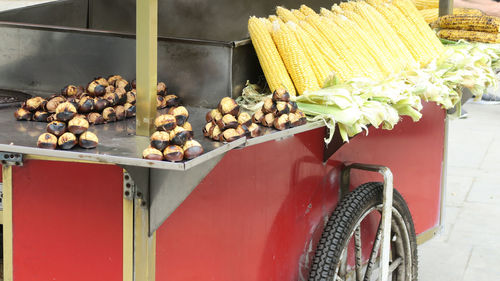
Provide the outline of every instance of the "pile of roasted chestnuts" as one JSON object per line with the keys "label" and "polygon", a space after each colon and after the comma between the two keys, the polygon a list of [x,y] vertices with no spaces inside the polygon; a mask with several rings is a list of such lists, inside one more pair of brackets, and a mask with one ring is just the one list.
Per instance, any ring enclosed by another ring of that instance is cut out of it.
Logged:
{"label": "pile of roasted chestnuts", "polygon": [[94,133],[87,131],[89,127],[89,123],[84,115],[78,115],[75,106],[70,102],[63,102],[56,107],[54,120],[49,123],[46,128],[47,132],[39,136],[37,146],[41,148],[52,149],[58,148],[68,150],[78,145],[83,148],[89,149],[94,148],[98,145],[98,138]]}
{"label": "pile of roasted chestnuts", "polygon": [[272,98],[266,98],[261,109],[257,110],[252,117],[252,122],[268,127],[273,127],[278,130],[283,130],[305,124],[307,121],[305,114],[297,108],[297,104],[290,100],[290,95],[284,88],[279,88],[274,91]]}
{"label": "pile of roasted chestnuts", "polygon": [[176,107],[171,107],[166,114],[162,114],[155,119],[154,123],[156,130],[150,137],[150,146],[143,151],[143,158],[151,160],[165,160],[174,162],[178,162],[184,160],[189,160],[195,158],[203,153],[203,148],[200,143],[193,139],[194,134],[191,124],[187,121],[189,117],[188,110],[183,106]]}
{"label": "pile of roasted chestnuts", "polygon": [[204,136],[217,141],[226,142],[231,142],[242,137],[256,137],[261,134],[261,130],[259,126],[253,122],[251,115],[246,112],[240,110],[240,108],[236,101],[229,97],[225,97],[220,102],[217,109],[213,109],[207,113],[206,118],[207,124],[204,126],[203,131]]}

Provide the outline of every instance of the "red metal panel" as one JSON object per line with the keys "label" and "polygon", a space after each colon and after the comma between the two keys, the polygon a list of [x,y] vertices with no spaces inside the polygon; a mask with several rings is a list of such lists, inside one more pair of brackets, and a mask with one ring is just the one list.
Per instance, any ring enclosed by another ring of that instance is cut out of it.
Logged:
{"label": "red metal panel", "polygon": [[24,161],[24,167],[13,167],[13,260],[14,280],[19,281],[46,280],[97,281],[122,281],[122,169],[116,166],[33,160]]}
{"label": "red metal panel", "polygon": [[[315,249],[315,242],[322,230],[323,218],[333,210],[336,204],[341,163],[347,161],[387,165],[394,171],[396,188],[402,192],[409,204],[417,225],[417,233],[436,226],[439,215],[439,198],[444,131],[444,111],[432,104],[427,104],[423,112],[425,117],[417,124],[406,118],[392,131],[370,129],[369,136],[358,136],[338,151],[326,165],[322,164],[324,130],[319,129],[279,141],[266,143],[243,149],[229,152],[187,199],[157,231],[156,281],[196,280],[239,281],[269,281],[304,280],[298,276],[308,276],[304,266]],[[355,185],[371,180],[381,180],[375,175],[355,172],[352,178]]]}

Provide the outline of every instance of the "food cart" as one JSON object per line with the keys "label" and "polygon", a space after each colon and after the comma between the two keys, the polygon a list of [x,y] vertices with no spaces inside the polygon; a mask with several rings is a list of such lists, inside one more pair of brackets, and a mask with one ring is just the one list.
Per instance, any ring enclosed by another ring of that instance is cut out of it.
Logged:
{"label": "food cart", "polygon": [[[120,3],[115,10],[108,1],[90,1],[89,27],[112,30],[107,32],[78,27],[56,27],[47,25],[1,22],[0,88],[44,95],[58,91],[66,83],[84,83],[95,75],[116,73],[126,77],[135,78],[136,60],[139,97],[138,118],[91,127],[101,142],[96,150],[75,149],[70,151],[38,149],[35,138],[46,129],[44,123],[18,122],[13,118],[14,106],[0,109],[3,202],[2,219],[4,280],[228,280],[310,280],[311,271],[324,272],[331,256],[337,256],[338,272],[349,280],[362,267],[385,280],[389,274],[396,280],[413,280],[416,275],[416,243],[424,243],[440,231],[446,162],[446,112],[433,103],[425,103],[422,120],[416,123],[406,117],[391,131],[371,128],[368,135],[358,135],[345,145],[338,134],[329,146],[324,145],[326,130],[320,121],[282,131],[268,130],[258,138],[242,138],[230,143],[213,142],[203,137],[201,132],[206,112],[225,96],[238,96],[247,79],[258,80],[259,68],[250,40],[236,37],[246,32],[246,14],[225,18],[221,16],[209,24],[195,3],[184,4],[180,1],[161,1],[159,22],[167,27],[158,39],[156,52],[155,1],[138,1],[137,49],[134,35],[106,21],[114,18],[102,11],[119,12],[123,7],[130,8],[131,1]],[[147,134],[139,134],[150,112],[149,78],[156,77],[156,67],[159,80],[166,81],[172,91],[178,94],[188,108],[196,139],[204,146],[205,153],[195,159],[178,163],[141,159],[141,151],[150,144]],[[263,1],[242,7],[223,0],[216,4],[229,16],[244,8],[251,14],[265,13],[278,3]],[[178,17],[171,13],[173,23],[195,16],[195,24],[176,30],[166,23],[161,10],[173,7],[183,7]],[[219,27],[223,20],[230,30],[226,34]],[[358,205],[361,219],[350,211]],[[312,6],[328,5],[323,1],[311,1]],[[238,18],[241,24],[228,24],[231,19]],[[128,22],[127,12],[120,18]],[[54,19],[49,11],[46,18]]]}

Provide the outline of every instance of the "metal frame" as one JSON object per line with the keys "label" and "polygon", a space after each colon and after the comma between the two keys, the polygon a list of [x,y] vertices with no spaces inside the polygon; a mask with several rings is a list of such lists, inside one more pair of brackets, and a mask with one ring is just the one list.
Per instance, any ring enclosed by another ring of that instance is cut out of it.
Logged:
{"label": "metal frame", "polygon": [[340,192],[340,199],[344,197],[349,192],[350,176],[350,170],[355,169],[380,173],[384,177],[383,185],[382,216],[380,229],[382,233],[381,238],[380,271],[378,280],[384,281],[388,280],[389,270],[390,243],[391,239],[390,235],[391,227],[392,212],[393,196],[393,175],[390,169],[384,166],[366,164],[354,163],[345,166],[341,173]]}

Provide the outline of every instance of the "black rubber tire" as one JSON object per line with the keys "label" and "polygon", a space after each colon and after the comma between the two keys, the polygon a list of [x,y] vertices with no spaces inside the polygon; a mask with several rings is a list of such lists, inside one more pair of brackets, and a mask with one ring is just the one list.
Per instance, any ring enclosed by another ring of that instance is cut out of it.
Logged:
{"label": "black rubber tire", "polygon": [[[336,208],[326,225],[316,249],[315,256],[312,262],[309,281],[331,281],[340,259],[341,252],[347,243],[350,235],[354,230],[356,222],[369,210],[373,207],[382,204],[383,192],[383,184],[378,182],[369,182],[360,186],[346,196]],[[416,237],[412,217],[407,205],[401,194],[394,189],[393,198],[393,206],[402,216],[408,232],[412,258],[412,281],[416,281],[418,273],[417,248]]]}

